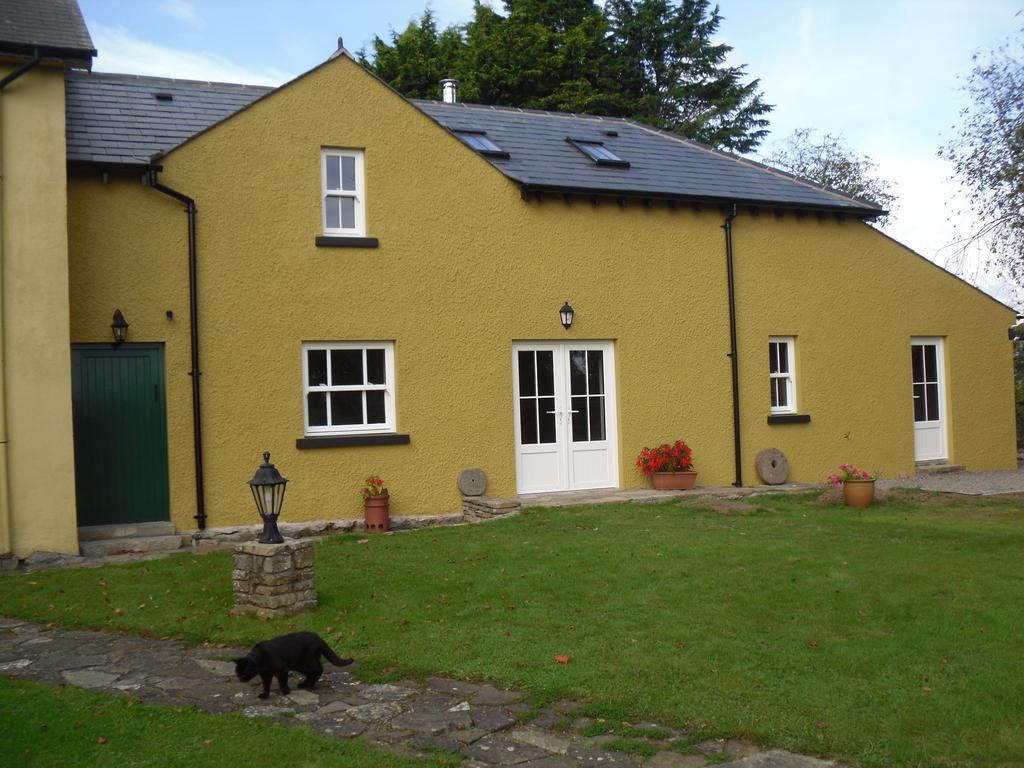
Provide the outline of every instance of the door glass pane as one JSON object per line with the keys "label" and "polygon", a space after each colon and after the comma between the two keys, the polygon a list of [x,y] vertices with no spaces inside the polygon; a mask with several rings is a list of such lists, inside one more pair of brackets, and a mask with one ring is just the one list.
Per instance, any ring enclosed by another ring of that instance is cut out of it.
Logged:
{"label": "door glass pane", "polygon": [[538,398],[539,442],[542,443],[552,443],[556,442],[556,432],[555,399],[553,398]]}
{"label": "door glass pane", "polygon": [[571,395],[587,395],[586,370],[586,353],[583,351],[570,351],[570,383]]}
{"label": "door glass pane", "polygon": [[520,400],[521,443],[525,446],[538,443],[537,420],[537,400],[530,398]]}
{"label": "door glass pane", "polygon": [[536,396],[535,377],[535,369],[534,365],[535,359],[533,352],[523,351],[519,351],[518,356],[519,392],[520,396]]}
{"label": "door glass pane", "polygon": [[926,407],[924,393],[924,385],[918,383],[913,385],[914,397],[914,418],[915,422],[922,422],[926,420]]}
{"label": "door glass pane", "polygon": [[939,421],[939,415],[938,388],[938,383],[930,383],[925,385],[926,398],[927,402],[927,421]]}
{"label": "door glass pane", "polygon": [[382,349],[366,349],[367,378],[367,382],[371,384],[385,384],[385,351]]}
{"label": "door glass pane", "polygon": [[327,394],[322,392],[312,392],[307,394],[307,406],[309,426],[327,426]]}
{"label": "door glass pane", "polygon": [[589,404],[590,428],[590,441],[606,440],[605,423],[605,398],[601,396],[599,397],[589,397]]}
{"label": "door glass pane", "polygon": [[337,156],[328,156],[325,158],[326,170],[326,189],[331,190],[336,190],[340,188],[340,169],[339,162],[340,158]]}
{"label": "door glass pane", "polygon": [[538,394],[542,396],[554,396],[554,388],[553,351],[536,351],[537,365],[537,378]]}
{"label": "door glass pane", "polygon": [[332,196],[324,196],[325,224],[326,228],[335,229],[340,228],[340,217],[339,198]]}
{"label": "door glass pane", "polygon": [[587,364],[589,394],[593,395],[598,394],[604,394],[604,376],[603,351],[588,351],[587,354],[588,366]]}
{"label": "door glass pane", "polygon": [[381,424],[385,423],[385,390],[371,390],[365,392],[366,399],[367,421],[368,424]]}
{"label": "door glass pane", "polygon": [[364,385],[363,370],[363,349],[352,349],[350,350],[331,350],[331,382],[333,386],[348,385]]}
{"label": "door glass pane", "polygon": [[355,191],[355,157],[341,157],[341,171],[342,189],[348,191]]}
{"label": "door glass pane", "polygon": [[937,382],[937,349],[936,345],[925,345],[924,348],[925,367],[926,381],[931,382]]}
{"label": "door glass pane", "polygon": [[348,425],[363,424],[363,393],[356,391],[349,391],[345,392],[331,392],[331,425]]}
{"label": "door glass pane", "polygon": [[912,345],[912,360],[913,382],[918,383],[924,381],[923,348],[919,345]]}
{"label": "door glass pane", "polygon": [[583,396],[575,396],[571,398],[571,407],[573,411],[571,420],[572,428],[572,436],[571,438],[573,442],[584,442],[588,441],[588,427],[587,398]]}
{"label": "door glass pane", "polygon": [[326,350],[307,350],[308,386],[327,385],[327,354]]}
{"label": "door glass pane", "polygon": [[355,229],[355,199],[351,197],[341,197],[337,200],[340,206],[341,224],[341,228],[346,229]]}

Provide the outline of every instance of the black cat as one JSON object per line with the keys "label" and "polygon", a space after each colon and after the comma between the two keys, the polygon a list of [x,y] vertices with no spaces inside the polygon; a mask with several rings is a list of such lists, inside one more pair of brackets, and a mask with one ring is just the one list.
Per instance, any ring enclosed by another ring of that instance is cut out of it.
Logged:
{"label": "black cat", "polygon": [[287,682],[289,669],[301,672],[306,678],[299,684],[299,688],[313,688],[323,673],[323,667],[320,660],[321,655],[337,667],[351,664],[353,659],[340,659],[319,635],[309,631],[289,634],[258,643],[247,656],[235,659],[236,675],[241,682],[248,682],[259,674],[263,683],[263,692],[258,695],[262,699],[268,698],[272,680],[276,676],[282,694],[286,695],[291,692]]}

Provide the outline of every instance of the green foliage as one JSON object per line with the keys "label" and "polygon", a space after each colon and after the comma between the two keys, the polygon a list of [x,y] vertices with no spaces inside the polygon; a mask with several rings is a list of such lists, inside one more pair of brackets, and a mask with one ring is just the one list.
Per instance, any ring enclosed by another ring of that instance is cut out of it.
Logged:
{"label": "green foliage", "polygon": [[[765,159],[766,163],[824,187],[856,197],[890,211],[896,208],[896,196],[892,192],[893,182],[877,176],[877,165],[869,156],[856,153],[841,136],[825,133],[819,142],[813,138],[811,129],[803,128],[795,131],[788,137]],[[874,223],[879,226],[884,226],[890,216],[886,215],[877,218]]]}
{"label": "green foliage", "polygon": [[959,136],[940,150],[939,154],[951,162],[961,185],[980,224],[976,230],[962,234],[962,250],[979,241],[991,254],[989,266],[997,268],[1007,277],[1024,287],[1024,30],[1019,30],[1016,37],[987,54],[976,53],[973,58],[974,66],[966,81],[964,89],[973,102],[962,111]]}
{"label": "green foliage", "polygon": [[705,0],[610,0],[605,7],[591,0],[505,0],[505,16],[476,1],[470,22],[438,32],[434,15],[429,9],[401,33],[392,32],[390,43],[374,38],[372,56],[360,51],[361,62],[408,97],[438,98],[441,78],[458,78],[462,100],[499,105],[630,117],[718,147],[743,152],[756,148],[767,133],[767,116],[772,106],[764,104],[757,79],[744,83],[745,68],[724,65],[730,46],[712,42],[723,17]]}
{"label": "green foliage", "polygon": [[[1024,753],[1024,731],[1019,726],[1024,676],[1020,655],[1021,615],[1007,607],[1024,604],[1024,581],[1016,577],[1024,544],[1024,520],[1019,499],[890,492],[886,502],[861,511],[819,504],[816,496],[761,496],[752,501],[705,500],[536,510],[483,525],[430,529],[393,535],[334,537],[317,544],[318,610],[287,619],[268,621],[231,614],[231,553],[190,554],[121,566],[0,576],[1,611],[43,622],[246,646],[287,630],[310,629],[324,635],[342,653],[359,659],[358,674],[373,681],[436,674],[491,681],[528,690],[534,702],[583,697],[590,703],[578,716],[602,717],[613,732],[629,736],[622,723],[652,722],[712,737],[745,736],[765,746],[836,757],[865,767],[1011,765]],[[569,655],[570,664],[556,664],[554,655]]]}

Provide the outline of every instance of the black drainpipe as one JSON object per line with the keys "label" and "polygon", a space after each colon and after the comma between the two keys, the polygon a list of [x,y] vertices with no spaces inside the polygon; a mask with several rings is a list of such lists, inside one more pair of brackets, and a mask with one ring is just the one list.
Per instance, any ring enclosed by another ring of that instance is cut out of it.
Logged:
{"label": "black drainpipe", "polygon": [[733,258],[732,221],[737,217],[737,206],[733,203],[731,212],[726,215],[722,227],[725,231],[730,331],[730,350],[732,381],[732,398],[735,466],[735,481],[733,485],[737,487],[742,487],[742,461],[740,431],[740,414],[738,368],[735,291],[735,280]]}
{"label": "black drainpipe", "polygon": [[41,55],[39,49],[34,49],[32,59],[19,67],[0,80],[0,92],[9,84],[24,74],[28,71],[41,63]]}
{"label": "black drainpipe", "polygon": [[188,222],[188,248],[191,366],[193,413],[193,430],[197,513],[195,517],[199,530],[204,530],[206,526],[203,462],[201,430],[201,414],[199,349],[197,287],[196,252],[196,207],[194,199],[160,183],[157,179],[157,169],[149,169],[149,181],[152,188],[184,203]]}

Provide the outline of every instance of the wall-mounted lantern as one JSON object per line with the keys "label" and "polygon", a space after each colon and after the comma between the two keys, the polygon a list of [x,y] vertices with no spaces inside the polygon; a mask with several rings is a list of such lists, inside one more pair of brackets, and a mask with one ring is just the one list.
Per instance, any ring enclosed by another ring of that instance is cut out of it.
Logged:
{"label": "wall-mounted lantern", "polygon": [[569,330],[572,324],[574,315],[574,310],[567,300],[559,311],[560,319],[563,326],[566,330]]}
{"label": "wall-mounted lantern", "polygon": [[115,309],[111,326],[113,334],[115,347],[125,342],[127,335],[129,324],[125,319],[120,309]]}
{"label": "wall-mounted lantern", "polygon": [[279,544],[285,541],[278,530],[277,520],[283,506],[283,501],[287,480],[282,477],[274,465],[270,463],[270,452],[263,452],[264,460],[249,483],[258,511],[264,523],[264,528],[258,542],[264,544]]}

